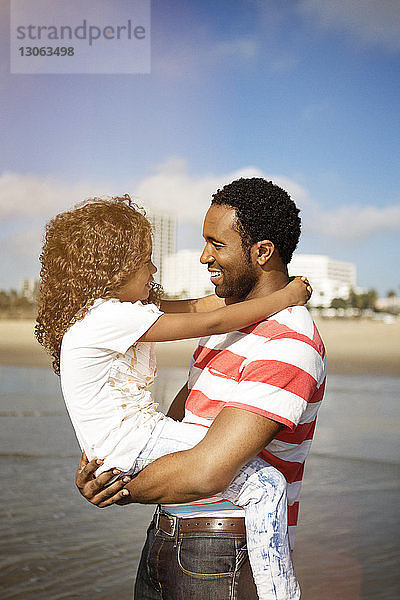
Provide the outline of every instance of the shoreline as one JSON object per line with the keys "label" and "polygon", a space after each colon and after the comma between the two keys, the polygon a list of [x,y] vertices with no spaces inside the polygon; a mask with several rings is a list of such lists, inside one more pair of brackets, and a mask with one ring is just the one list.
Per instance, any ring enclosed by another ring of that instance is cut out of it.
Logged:
{"label": "shoreline", "polygon": [[[390,324],[366,320],[342,320],[338,319],[326,320],[319,319],[316,323],[326,346],[328,359],[328,374],[377,375],[386,375],[400,377],[400,321]],[[36,341],[33,334],[34,321],[29,319],[0,320],[0,365],[51,368],[51,359]],[[166,342],[157,344],[157,359],[159,367],[188,367],[191,355],[198,340],[184,340],[176,342]]]}

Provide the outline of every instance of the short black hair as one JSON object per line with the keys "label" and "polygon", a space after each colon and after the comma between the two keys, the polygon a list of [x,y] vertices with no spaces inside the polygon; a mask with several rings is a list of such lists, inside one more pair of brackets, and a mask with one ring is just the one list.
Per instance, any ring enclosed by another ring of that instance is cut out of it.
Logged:
{"label": "short black hair", "polygon": [[301,221],[298,208],[287,192],[273,183],[262,178],[240,178],[218,190],[212,197],[212,204],[226,205],[235,209],[237,221],[237,230],[241,234],[243,247],[248,250],[254,243],[263,240],[269,240],[274,243],[284,264],[288,264],[297,245],[301,230]]}

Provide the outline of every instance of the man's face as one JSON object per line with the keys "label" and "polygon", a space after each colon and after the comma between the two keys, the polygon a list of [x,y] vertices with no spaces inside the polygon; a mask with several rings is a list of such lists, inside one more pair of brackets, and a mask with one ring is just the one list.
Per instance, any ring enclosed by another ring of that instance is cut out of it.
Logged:
{"label": "man's face", "polygon": [[235,210],[225,205],[219,205],[213,204],[209,209],[205,217],[203,229],[203,236],[205,240],[205,247],[200,258],[201,263],[208,265],[208,269],[211,275],[211,281],[215,286],[215,292],[217,296],[225,298],[233,298],[242,299],[246,297],[255,285],[258,279],[257,272],[250,259],[243,249],[241,236],[235,228]]}

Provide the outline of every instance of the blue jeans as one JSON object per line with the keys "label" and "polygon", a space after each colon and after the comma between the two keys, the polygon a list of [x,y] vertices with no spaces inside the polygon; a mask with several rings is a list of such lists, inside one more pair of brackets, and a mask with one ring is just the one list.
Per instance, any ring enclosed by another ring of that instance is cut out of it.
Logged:
{"label": "blue jeans", "polygon": [[143,549],[135,584],[134,600],[257,600],[257,593],[248,559],[245,534],[213,532],[201,533],[197,532],[187,533],[176,533],[172,536],[160,530],[152,523],[148,529],[146,542]]}
{"label": "blue jeans", "polygon": [[[232,501],[245,509],[246,530],[250,564],[260,600],[299,600],[300,590],[294,570],[288,539],[286,481],[282,473],[256,456],[240,470],[230,485],[219,497]],[[156,426],[148,443],[136,460],[136,470],[141,469],[164,454],[191,447],[204,437],[207,430],[192,424],[177,422],[166,418]],[[200,570],[202,586],[211,579],[223,580],[221,586],[231,585],[234,579],[235,567],[233,562],[227,571],[221,571],[226,575],[208,576],[214,571]],[[199,596],[179,596],[175,594],[170,596],[160,595],[154,597],[175,599],[199,598]],[[210,554],[201,558],[207,562],[210,556],[213,562],[220,550],[214,550],[214,543]],[[237,598],[224,592],[220,597],[225,599]],[[239,560],[236,551],[228,554],[235,560]],[[179,544],[178,551],[184,553],[183,544]],[[199,594],[199,586],[197,582],[195,593]],[[178,568],[182,568],[182,562],[177,561]],[[204,595],[215,600],[219,597]],[[184,568],[183,572],[192,571]],[[165,543],[159,551],[164,550]],[[196,571],[192,577],[197,578]]]}

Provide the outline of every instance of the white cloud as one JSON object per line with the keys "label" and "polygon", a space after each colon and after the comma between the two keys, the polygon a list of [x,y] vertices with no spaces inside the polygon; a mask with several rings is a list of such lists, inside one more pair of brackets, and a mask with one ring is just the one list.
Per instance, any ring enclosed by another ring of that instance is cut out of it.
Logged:
{"label": "white cloud", "polygon": [[[279,44],[280,32],[286,28],[286,20],[282,16],[280,8],[272,15],[270,4],[265,8],[263,2],[253,6],[255,24],[249,27],[246,33],[217,34],[211,30],[205,29],[201,26],[192,28],[184,37],[180,36],[172,40],[168,38],[159,38],[155,43],[154,55],[156,59],[153,66],[153,71],[157,76],[167,80],[184,80],[187,86],[186,77],[194,77],[197,83],[204,81],[204,85],[208,85],[213,73],[220,73],[222,67],[223,71],[234,72],[237,68],[244,69],[254,69],[262,62],[263,67],[275,73],[287,72],[295,67],[299,61],[299,56],[288,48]],[[222,76],[216,75],[217,79]]]}
{"label": "white cloud", "polygon": [[154,174],[138,182],[132,182],[122,190],[116,188],[110,183],[101,185],[97,182],[77,182],[69,184],[53,177],[44,177],[14,173],[3,173],[0,177],[0,214],[2,218],[0,250],[10,259],[2,264],[0,274],[1,286],[14,285],[25,276],[33,276],[38,270],[37,259],[40,249],[44,223],[58,212],[70,208],[77,202],[94,195],[109,196],[129,191],[137,203],[161,213],[172,212],[177,216],[180,222],[192,224],[200,229],[203,217],[210,203],[212,193],[227,183],[240,177],[265,177],[286,189],[302,210],[304,234],[311,233],[315,236],[324,236],[332,239],[357,241],[377,233],[400,231],[400,205],[383,207],[355,205],[338,207],[334,210],[326,211],[321,204],[312,200],[305,187],[287,176],[263,172],[258,168],[250,166],[220,175],[209,174],[193,175],[189,172],[186,161],[180,158],[171,158],[157,167]]}
{"label": "white cloud", "polygon": [[313,19],[318,25],[324,28],[346,30],[364,42],[380,45],[392,51],[400,51],[400,5],[398,0],[300,0],[298,7],[302,14]]}
{"label": "white cloud", "polygon": [[324,211],[323,206],[311,199],[306,188],[296,181],[284,175],[266,173],[254,166],[249,166],[223,174],[192,175],[189,171],[187,163],[183,158],[176,157],[169,159],[155,168],[155,173],[138,182],[130,182],[124,190],[116,189],[112,183],[102,184],[88,181],[69,184],[56,178],[5,172],[0,177],[0,215],[3,221],[3,237],[4,239],[5,223],[10,222],[15,236],[29,218],[31,231],[35,223],[43,222],[60,211],[71,208],[74,204],[95,195],[103,197],[124,193],[128,190],[137,203],[158,212],[175,214],[179,220],[200,225],[211,200],[212,194],[228,182],[241,177],[263,177],[274,182],[287,190],[302,210],[305,228],[315,231],[319,229],[326,235],[339,238],[348,237],[364,237],[378,231],[396,231],[400,229],[400,205],[381,207],[357,205],[338,206],[335,210]]}
{"label": "white cloud", "polygon": [[[45,177],[8,172],[0,174],[0,252],[7,259],[0,262],[0,287],[4,289],[10,286],[18,287],[19,281],[26,277],[37,277],[39,270],[38,258],[41,246],[45,222],[59,212],[72,208],[74,204],[95,195],[111,195],[114,191],[112,185],[101,185],[97,182],[78,182],[70,184],[52,176]],[[119,189],[113,193],[121,193]]]}
{"label": "white cloud", "polygon": [[262,172],[254,167],[248,167],[225,174],[216,176],[211,174],[200,176],[191,175],[188,171],[186,160],[179,158],[171,158],[157,167],[155,174],[145,179],[135,187],[135,197],[138,203],[142,203],[162,212],[173,213],[182,221],[187,221],[200,224],[210,203],[212,193],[230,181],[242,177],[263,176]]}
{"label": "white cloud", "polygon": [[196,81],[208,80],[211,72],[229,64],[230,69],[235,68],[235,65],[246,65],[256,60],[260,53],[260,43],[257,36],[244,36],[222,40],[207,36],[202,32],[194,32],[191,37],[177,40],[172,44],[168,41],[160,48],[154,67],[154,71],[158,76],[168,80],[184,80],[187,76],[191,77],[195,75]]}
{"label": "white cloud", "polygon": [[320,235],[343,240],[347,240],[357,242],[363,240],[376,233],[391,233],[400,231],[400,205],[382,207],[351,205],[349,206],[343,206],[331,211],[322,211],[320,206],[315,206],[313,210],[307,210],[307,214],[304,220],[305,226],[305,231],[311,231]]}
{"label": "white cloud", "polygon": [[99,184],[85,182],[79,182],[75,184],[69,184],[51,176],[47,177],[42,177],[35,175],[24,175],[5,171],[0,177],[0,215],[1,219],[21,217],[50,217],[58,211],[67,209],[84,199],[93,196],[98,190]]}
{"label": "white cloud", "polygon": [[[86,198],[96,195],[104,197],[129,192],[138,204],[151,208],[156,212],[174,213],[181,222],[191,223],[200,229],[203,217],[210,204],[211,194],[228,182],[241,177],[266,176],[261,170],[255,167],[247,167],[219,175],[208,174],[195,176],[189,173],[186,161],[179,158],[171,158],[157,167],[154,174],[138,182],[128,183],[122,191],[111,183],[101,185],[97,182],[76,182],[69,184],[52,176],[44,177],[6,172],[0,175],[0,216],[2,220],[0,249],[9,259],[0,266],[0,281],[11,281],[11,285],[16,285],[24,276],[37,276],[38,266],[37,258],[39,254],[45,222],[58,212],[69,209],[75,204]],[[287,189],[299,203],[307,201],[307,193],[299,184],[283,176],[272,177],[278,184]]]}

